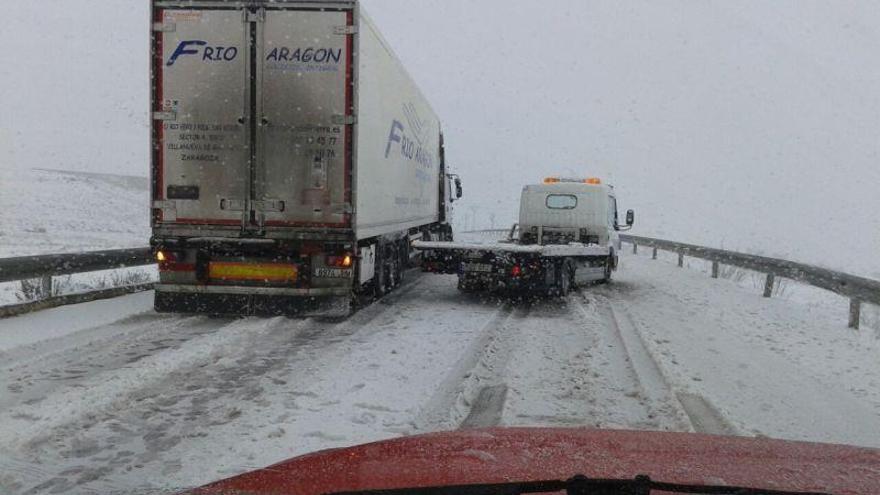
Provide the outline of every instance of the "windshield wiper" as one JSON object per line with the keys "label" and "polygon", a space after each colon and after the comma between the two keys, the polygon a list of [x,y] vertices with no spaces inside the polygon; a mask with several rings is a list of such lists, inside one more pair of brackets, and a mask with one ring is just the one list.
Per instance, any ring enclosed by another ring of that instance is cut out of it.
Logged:
{"label": "windshield wiper", "polygon": [[568,480],[552,480],[487,484],[456,485],[397,489],[369,490],[329,493],[325,495],[516,495],[538,493],[566,492],[567,495],[650,495],[654,492],[713,495],[833,495],[828,493],[761,489],[720,485],[695,485],[668,483],[653,481],[648,476],[640,475],[632,479],[590,479],[580,474]]}

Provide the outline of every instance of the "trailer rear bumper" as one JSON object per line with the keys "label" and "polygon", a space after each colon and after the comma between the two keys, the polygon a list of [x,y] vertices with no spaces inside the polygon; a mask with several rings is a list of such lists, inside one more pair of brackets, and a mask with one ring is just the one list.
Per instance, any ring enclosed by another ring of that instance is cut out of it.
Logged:
{"label": "trailer rear bumper", "polygon": [[280,288],[159,284],[156,288],[154,304],[156,311],[174,313],[199,313],[221,315],[252,315],[271,316],[276,315],[299,316],[345,316],[351,311],[351,289],[343,287],[306,289]]}
{"label": "trailer rear bumper", "polygon": [[186,294],[215,294],[238,295],[249,295],[295,297],[340,296],[346,296],[351,294],[351,288],[342,286],[338,287],[314,288],[291,288],[224,286],[220,285],[190,285],[160,284],[156,286],[156,292]]}

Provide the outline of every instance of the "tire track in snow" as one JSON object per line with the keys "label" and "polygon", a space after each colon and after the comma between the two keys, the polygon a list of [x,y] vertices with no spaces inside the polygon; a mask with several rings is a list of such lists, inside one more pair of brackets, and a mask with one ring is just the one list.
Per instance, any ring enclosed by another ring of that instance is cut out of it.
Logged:
{"label": "tire track in snow", "polygon": [[[329,349],[351,339],[366,339],[372,330],[369,323],[394,309],[398,303],[412,295],[423,279],[420,275],[408,280],[397,290],[342,321],[292,320],[288,318],[220,320],[203,317],[177,317],[182,321],[198,324],[180,326],[183,331],[204,325],[182,345],[167,348],[81,380],[34,404],[16,407],[6,415],[0,415],[0,422],[12,418],[23,426],[9,439],[0,434],[0,445],[10,453],[0,455],[0,471],[10,472],[11,479],[0,479],[0,491],[15,492],[10,487],[28,485],[33,488],[49,482],[38,490],[71,490],[89,485],[102,492],[112,473],[150,463],[163,462],[162,475],[183,467],[178,463],[161,461],[162,453],[186,439],[178,431],[187,431],[197,440],[212,428],[235,420],[241,413],[238,402],[259,402],[266,386],[284,387],[285,383],[274,376],[292,367],[298,368],[298,379],[308,382],[308,376],[320,371],[309,365]],[[89,357],[100,362],[101,345]],[[137,335],[125,345],[139,345]],[[166,321],[167,317],[154,315],[156,320]],[[51,458],[51,467],[43,463]]]}
{"label": "tire track in snow", "polygon": [[[521,310],[515,309],[507,302],[500,306],[489,322],[479,331],[479,335],[471,344],[450,371],[432,398],[427,402],[415,423],[417,431],[426,432],[461,427],[471,413],[472,407],[480,394],[480,390],[492,376],[495,367],[503,357],[497,355],[497,344],[514,313]],[[494,415],[489,412],[485,412],[489,417]]]}
{"label": "tire track in snow", "polygon": [[[81,388],[97,375],[119,369],[137,367],[137,362],[168,350],[174,351],[192,340],[221,330],[239,320],[239,318],[160,314],[151,311],[127,317],[109,324],[87,329],[25,347],[0,357],[0,387],[6,387],[9,393],[0,395],[0,411],[22,404],[34,405],[62,388]],[[398,290],[373,304],[369,305],[351,317],[351,321],[339,328],[351,327],[355,324],[363,324],[380,314],[387,306],[414,289],[421,277],[406,281]],[[325,330],[333,325],[326,322],[316,322],[315,328]],[[319,333],[308,333],[314,339]]]}
{"label": "tire track in snow", "polygon": [[504,384],[482,386],[480,389],[471,409],[464,421],[463,420],[459,428],[481,428],[495,426],[501,421],[504,406],[508,390],[508,386]]}
{"label": "tire track in snow", "polygon": [[463,382],[457,402],[458,407],[452,411],[454,420],[460,420],[458,428],[475,428],[496,426],[501,423],[509,389],[506,383],[508,368],[517,345],[532,312],[532,302],[528,301],[515,309],[496,334],[485,347],[476,365]]}
{"label": "tire track in snow", "polygon": [[3,364],[4,371],[0,376],[0,383],[8,392],[0,396],[0,412],[21,404],[35,404],[65,388],[78,387],[101,374],[113,370],[136,366],[137,362],[167,350],[178,349],[189,341],[217,331],[234,320],[228,319],[159,315],[153,313],[141,315],[63,338],[63,342],[48,341],[28,348]]}
{"label": "tire track in snow", "polygon": [[676,418],[681,426],[689,425],[691,430],[702,433],[725,435],[737,435],[737,431],[706,398],[699,394],[674,390],[671,381],[663,370],[657,358],[649,349],[640,330],[622,304],[602,296],[597,296],[597,300],[610,317],[610,321],[617,333],[638,378],[642,389],[647,397],[655,404],[660,404],[659,408],[663,413]]}
{"label": "tire track in snow", "polygon": [[[593,357],[594,374],[598,386],[612,407],[607,412],[610,417],[619,417],[622,422],[612,426],[629,428],[652,429],[688,430],[692,425],[656,363],[649,354],[629,321],[617,314],[610,301],[592,290],[588,291],[583,290],[573,299],[575,307],[588,327],[592,327],[597,333],[597,353]],[[597,371],[595,363],[601,366]],[[610,391],[611,397],[606,396]]]}
{"label": "tire track in snow", "polygon": [[128,401],[133,393],[160,381],[170,374],[183,368],[203,366],[235,349],[245,340],[264,333],[280,323],[280,319],[262,321],[244,318],[225,325],[213,332],[191,340],[175,349],[168,349],[145,358],[136,363],[100,373],[72,386],[67,387],[37,403],[18,405],[0,415],[0,422],[7,427],[0,430],[0,445],[7,447],[20,447],[24,444],[39,443],[49,436],[53,429],[75,422],[84,417],[100,414],[103,410],[130,407]]}
{"label": "tire track in snow", "polygon": [[688,416],[696,432],[707,433],[721,435],[738,435],[739,433],[707,399],[701,395],[692,393],[678,392],[676,395]]}

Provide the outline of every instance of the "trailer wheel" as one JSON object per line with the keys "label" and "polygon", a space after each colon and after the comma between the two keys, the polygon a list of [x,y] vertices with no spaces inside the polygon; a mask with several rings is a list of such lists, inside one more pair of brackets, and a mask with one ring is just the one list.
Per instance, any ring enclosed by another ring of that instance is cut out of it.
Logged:
{"label": "trailer wheel", "polygon": [[395,258],[388,266],[388,286],[390,291],[399,286],[401,282],[401,273],[399,260]]}
{"label": "trailer wheel", "polygon": [[388,292],[388,276],[386,262],[386,254],[384,246],[380,245],[377,250],[376,253],[375,273],[373,281],[373,290],[375,298],[380,298]]}
{"label": "trailer wheel", "polygon": [[402,250],[399,243],[398,243],[390,247],[390,252],[388,258],[390,262],[388,264],[388,286],[390,291],[402,284],[403,266]]}

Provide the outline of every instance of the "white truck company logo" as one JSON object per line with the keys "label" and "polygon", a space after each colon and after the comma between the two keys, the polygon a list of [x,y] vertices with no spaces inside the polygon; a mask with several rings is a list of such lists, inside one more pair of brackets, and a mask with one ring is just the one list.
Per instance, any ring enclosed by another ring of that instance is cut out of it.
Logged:
{"label": "white truck company logo", "polygon": [[434,157],[426,146],[430,123],[420,119],[414,105],[408,103],[403,106],[403,112],[407,125],[396,119],[392,121],[384,157],[389,158],[393,150],[399,147],[401,156],[420,165],[428,170],[435,166]]}

